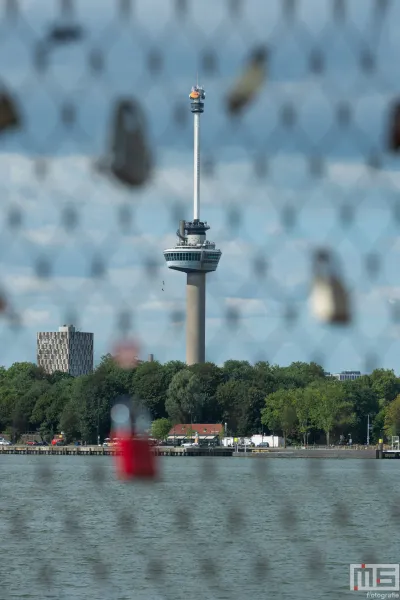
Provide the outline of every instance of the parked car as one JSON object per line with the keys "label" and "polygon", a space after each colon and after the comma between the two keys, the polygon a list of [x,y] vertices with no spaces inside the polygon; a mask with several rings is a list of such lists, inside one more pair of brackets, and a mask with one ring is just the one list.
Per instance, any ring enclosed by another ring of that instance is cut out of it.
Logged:
{"label": "parked car", "polygon": [[11,445],[11,442],[7,440],[3,439],[5,438],[0,438],[0,445],[6,446],[7,445]]}
{"label": "parked car", "polygon": [[261,448],[269,448],[270,446],[268,442],[262,442],[256,447]]}

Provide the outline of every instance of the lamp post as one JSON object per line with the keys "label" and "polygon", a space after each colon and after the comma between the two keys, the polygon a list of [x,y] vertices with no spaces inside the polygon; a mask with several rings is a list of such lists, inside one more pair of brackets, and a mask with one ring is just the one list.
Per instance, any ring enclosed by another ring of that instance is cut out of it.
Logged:
{"label": "lamp post", "polygon": [[97,444],[100,445],[99,425],[99,397],[97,397]]}

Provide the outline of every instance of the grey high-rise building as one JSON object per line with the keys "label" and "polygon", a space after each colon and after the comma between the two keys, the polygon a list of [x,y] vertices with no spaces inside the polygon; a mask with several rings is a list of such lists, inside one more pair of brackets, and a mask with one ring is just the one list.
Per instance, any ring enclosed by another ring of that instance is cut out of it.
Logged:
{"label": "grey high-rise building", "polygon": [[93,333],[76,331],[74,325],[65,325],[59,328],[58,332],[37,332],[37,364],[50,374],[56,371],[61,371],[69,374],[73,376],[78,376],[88,374],[93,371],[94,350],[93,341]]}

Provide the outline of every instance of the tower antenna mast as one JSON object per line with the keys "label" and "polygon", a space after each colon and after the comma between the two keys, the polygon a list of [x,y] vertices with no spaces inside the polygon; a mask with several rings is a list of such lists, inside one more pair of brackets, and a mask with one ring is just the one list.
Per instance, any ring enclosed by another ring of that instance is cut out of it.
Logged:
{"label": "tower antenna mast", "polygon": [[194,201],[193,199],[194,207],[194,212],[193,216],[194,220],[200,220],[200,116],[204,111],[204,105],[205,93],[203,88],[198,85],[198,72],[197,75],[197,83],[192,92],[192,109],[194,120]]}

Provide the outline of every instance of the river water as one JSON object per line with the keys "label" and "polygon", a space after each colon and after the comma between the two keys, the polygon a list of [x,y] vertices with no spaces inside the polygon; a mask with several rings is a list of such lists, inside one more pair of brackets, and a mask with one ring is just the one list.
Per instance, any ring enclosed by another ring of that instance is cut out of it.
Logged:
{"label": "river water", "polygon": [[116,480],[111,457],[11,456],[0,457],[0,531],[1,547],[0,572],[0,600],[18,599],[115,600],[200,599],[294,598],[300,600],[315,598],[329,599],[366,597],[366,593],[349,591],[349,563],[397,563],[400,555],[400,461],[242,458],[164,458],[159,461],[162,475],[159,482],[148,484],[127,484]]}

